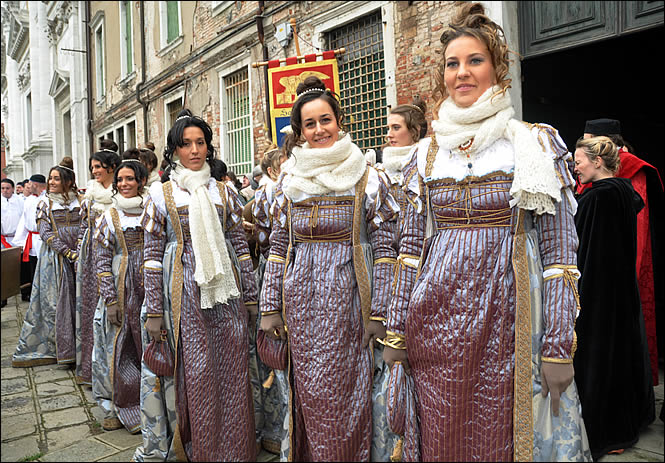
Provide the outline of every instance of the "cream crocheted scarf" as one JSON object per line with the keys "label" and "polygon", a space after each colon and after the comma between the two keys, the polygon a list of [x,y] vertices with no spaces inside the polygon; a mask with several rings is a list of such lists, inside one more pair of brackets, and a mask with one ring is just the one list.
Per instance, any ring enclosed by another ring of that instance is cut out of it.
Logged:
{"label": "cream crocheted scarf", "polygon": [[189,225],[195,260],[195,280],[200,289],[201,309],[211,308],[218,303],[225,304],[230,299],[238,298],[239,294],[218,213],[209,193],[208,188],[210,178],[210,168],[207,161],[199,171],[193,171],[185,167],[178,161],[170,177],[178,186],[190,193],[189,216]]}
{"label": "cream crocheted scarf", "polygon": [[385,170],[389,177],[394,181],[401,173],[406,164],[409,160],[409,154],[415,145],[406,145],[408,146],[398,147],[388,146],[383,148],[382,157],[382,163]]}
{"label": "cream crocheted scarf", "polygon": [[[139,195],[130,198],[126,198],[119,193],[117,193],[112,197],[113,207],[126,213],[133,214],[139,214],[143,212],[143,198]],[[142,194],[144,192],[139,192]]]}
{"label": "cream crocheted scarf", "polygon": [[112,203],[112,197],[113,193],[111,184],[107,189],[99,182],[94,179],[92,179],[87,182],[86,188],[85,199],[88,199],[92,201],[91,208],[99,213],[103,213],[111,207]]}
{"label": "cream crocheted scarf", "polygon": [[282,165],[282,170],[288,174],[284,181],[284,191],[288,198],[295,198],[304,193],[311,195],[323,195],[332,191],[339,192],[347,191],[354,187],[364,173],[367,166],[364,156],[360,148],[351,141],[351,136],[347,133],[344,137],[335,142],[333,146],[328,148],[311,148],[307,142],[301,147],[293,147],[291,158]]}
{"label": "cream crocheted scarf", "polygon": [[[481,152],[500,138],[506,138],[512,143],[515,153],[515,168],[512,186],[510,190],[511,197],[510,206],[533,211],[539,215],[544,213],[555,214],[555,203],[561,200],[560,184],[557,178],[552,157],[544,152],[537,140],[525,124],[513,118],[514,112],[509,94],[501,92],[498,86],[490,87],[471,107],[459,108],[449,97],[444,101],[438,112],[438,120],[433,121],[432,125],[440,146],[450,151],[455,155],[466,156]],[[471,146],[462,153],[459,149],[460,145],[467,143],[473,139]]]}

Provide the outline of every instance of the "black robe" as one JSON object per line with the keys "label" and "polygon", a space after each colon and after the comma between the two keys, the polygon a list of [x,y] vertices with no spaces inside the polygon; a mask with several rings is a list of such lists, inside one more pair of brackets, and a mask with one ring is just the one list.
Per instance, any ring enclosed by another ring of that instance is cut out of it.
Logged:
{"label": "black robe", "polygon": [[629,179],[607,178],[596,182],[580,196],[575,222],[579,238],[578,267],[581,273],[579,288],[581,311],[576,323],[578,348],[574,358],[575,378],[581,401],[582,411],[594,461],[611,450],[630,447],[638,441],[640,431],[655,419],[655,402],[636,272],[636,258],[637,214],[645,205],[633,188]]}

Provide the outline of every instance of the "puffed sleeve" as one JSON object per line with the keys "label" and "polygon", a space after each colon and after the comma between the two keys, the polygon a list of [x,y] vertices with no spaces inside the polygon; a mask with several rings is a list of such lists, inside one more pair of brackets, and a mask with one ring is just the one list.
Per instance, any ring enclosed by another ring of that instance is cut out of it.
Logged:
{"label": "puffed sleeve", "polygon": [[366,218],[368,238],[372,248],[374,258],[373,267],[373,290],[370,320],[386,322],[388,305],[391,296],[392,284],[397,255],[397,219],[399,215],[399,206],[390,193],[389,181],[383,172],[370,168],[370,181],[377,185],[368,185],[366,199]]}
{"label": "puffed sleeve", "polygon": [[539,249],[544,270],[543,305],[545,332],[541,354],[544,361],[559,363],[570,363],[574,354],[574,345],[575,341],[574,328],[578,309],[577,280],[579,273],[577,269],[577,257],[578,239],[574,219],[577,204],[573,196],[574,180],[571,173],[571,155],[556,130],[548,126],[540,125],[535,128],[540,143],[553,157],[557,176],[561,184],[562,200],[556,204],[554,215],[543,214],[536,217],[536,226],[539,242]]}
{"label": "puffed sleeve", "polygon": [[156,183],[151,187],[144,210],[140,218],[141,225],[144,230],[144,277],[145,301],[148,317],[157,317],[163,315],[163,268],[162,263],[166,242],[166,235],[165,231],[166,223],[165,211],[159,209],[152,197],[154,188],[161,188],[162,184]]}
{"label": "puffed sleeve", "polygon": [[[399,251],[395,273],[395,280],[393,284],[393,292],[388,311],[387,322],[388,339],[393,335],[404,340],[406,315],[411,294],[416,279],[425,237],[426,219],[426,211],[422,206],[424,200],[418,192],[423,191],[421,177],[418,171],[418,150],[415,150],[411,159],[403,170],[405,181],[403,188],[407,198],[405,210],[400,212],[405,217],[400,230]],[[414,181],[418,186],[413,186]]]}
{"label": "puffed sleeve", "polygon": [[100,245],[94,247],[96,255],[95,259],[97,266],[97,273],[99,281],[100,294],[106,304],[109,305],[117,302],[117,293],[114,278],[112,272],[112,263],[115,250],[115,236],[112,232],[110,227],[108,213],[104,213],[95,229],[94,238]]}
{"label": "puffed sleeve", "polygon": [[36,216],[39,233],[43,242],[50,247],[57,253],[69,258],[71,254],[75,250],[70,248],[65,242],[60,239],[57,233],[53,228],[50,218],[50,211],[48,201],[41,200],[37,206]]}
{"label": "puffed sleeve", "polygon": [[271,212],[273,218],[272,225],[272,229],[269,240],[270,244],[270,253],[266,264],[260,302],[260,310],[263,315],[267,315],[282,312],[282,301],[283,279],[286,261],[289,239],[287,210],[288,206],[287,200],[282,189],[282,176],[278,182],[274,195]]}
{"label": "puffed sleeve", "polygon": [[269,249],[269,238],[271,229],[270,208],[270,203],[268,200],[266,192],[267,186],[263,184],[256,192],[252,209],[252,213],[255,219],[256,232],[257,239],[260,251],[265,257]]}
{"label": "puffed sleeve", "polygon": [[253,271],[253,265],[245,232],[242,226],[242,216],[243,206],[239,199],[235,190],[224,184],[226,190],[227,206],[226,211],[227,211],[225,235],[231,243],[239,260],[240,266],[243,289],[243,299],[246,305],[256,305],[258,300],[258,292]]}

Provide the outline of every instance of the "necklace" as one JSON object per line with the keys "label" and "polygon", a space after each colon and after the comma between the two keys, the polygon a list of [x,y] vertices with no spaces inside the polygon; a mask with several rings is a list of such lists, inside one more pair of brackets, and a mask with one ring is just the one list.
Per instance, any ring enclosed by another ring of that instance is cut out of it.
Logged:
{"label": "necklace", "polygon": [[[470,171],[473,166],[471,152],[469,152],[469,151],[473,144],[474,140],[474,138],[472,138],[458,146],[457,150],[458,149],[460,153],[465,155],[466,156],[467,166],[469,170]],[[451,156],[450,156],[452,159],[452,150],[451,152]]]}

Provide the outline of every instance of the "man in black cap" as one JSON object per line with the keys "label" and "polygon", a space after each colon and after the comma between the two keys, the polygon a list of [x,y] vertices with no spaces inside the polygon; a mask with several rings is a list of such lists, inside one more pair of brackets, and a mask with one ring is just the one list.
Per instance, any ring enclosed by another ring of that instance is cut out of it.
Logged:
{"label": "man in black cap", "polygon": [[[664,355],[663,341],[665,335],[662,331],[663,303],[662,285],[655,285],[655,281],[662,281],[662,246],[657,238],[663,234],[663,184],[657,169],[653,166],[631,153],[632,149],[622,137],[620,121],[606,118],[585,121],[584,138],[599,136],[608,136],[619,147],[620,168],[615,177],[630,179],[634,189],[644,200],[645,206],[637,215],[637,257],[636,266],[642,310],[645,321],[645,327],[649,350],[650,361],[654,385],[658,385],[658,357]],[[578,184],[576,193],[581,194],[593,185],[589,183],[584,185]]]}
{"label": "man in black cap", "polygon": [[[37,264],[37,260],[42,243],[38,230],[36,219],[37,206],[42,199],[46,199],[46,179],[44,175],[40,174],[35,174],[30,177],[28,184],[32,195],[25,200],[22,214],[17,227],[13,242],[14,246],[19,246],[23,248],[21,267],[21,285],[28,283],[32,283]],[[31,288],[23,288],[21,291],[22,301],[29,301]]]}

